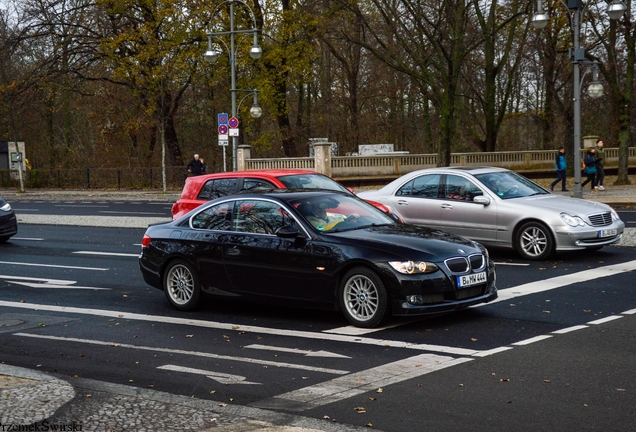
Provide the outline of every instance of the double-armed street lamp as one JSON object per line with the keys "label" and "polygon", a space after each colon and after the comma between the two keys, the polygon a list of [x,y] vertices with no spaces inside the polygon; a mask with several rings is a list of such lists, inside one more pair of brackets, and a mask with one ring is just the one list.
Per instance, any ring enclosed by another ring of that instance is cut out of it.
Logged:
{"label": "double-armed street lamp", "polygon": [[[211,23],[216,14],[222,6],[229,5],[229,11],[230,27],[229,31],[214,32],[210,31],[207,33],[208,41],[208,48],[203,57],[212,64],[223,51],[214,42],[215,40],[221,43],[225,48],[229,56],[229,61],[231,69],[231,93],[232,117],[237,118],[237,92],[250,92],[254,93],[254,101],[249,113],[254,118],[259,118],[262,114],[262,110],[258,104],[258,91],[255,89],[236,89],[236,59],[238,52],[235,39],[236,35],[241,34],[246,36],[253,34],[253,43],[249,51],[250,57],[255,60],[259,59],[262,55],[262,50],[258,43],[258,31],[254,14],[250,7],[243,0],[226,0],[219,4],[214,10],[210,20]],[[252,22],[253,27],[249,29],[235,29],[234,17],[235,19],[234,8],[235,4],[244,7],[248,12]],[[232,136],[232,161],[233,171],[237,171],[238,136]],[[229,47],[221,36],[229,35],[230,41]],[[238,45],[240,46],[243,39],[241,39]]]}
{"label": "double-armed street lamp", "polygon": [[[585,8],[581,0],[560,0],[561,4],[565,6],[569,16],[573,35],[573,46],[570,50],[570,57],[573,64],[573,92],[574,114],[574,170],[575,182],[574,197],[582,199],[581,178],[581,108],[580,104],[581,88],[580,66],[589,64],[593,65],[593,80],[588,89],[588,95],[593,98],[597,98],[603,95],[603,86],[598,80],[598,63],[585,61],[585,49],[580,47],[580,35],[582,18]],[[543,0],[537,0],[537,10],[530,21],[537,30],[545,28],[549,20],[549,16],[543,9]],[[619,0],[614,0],[607,6],[607,13],[611,19],[619,20],[628,8]]]}

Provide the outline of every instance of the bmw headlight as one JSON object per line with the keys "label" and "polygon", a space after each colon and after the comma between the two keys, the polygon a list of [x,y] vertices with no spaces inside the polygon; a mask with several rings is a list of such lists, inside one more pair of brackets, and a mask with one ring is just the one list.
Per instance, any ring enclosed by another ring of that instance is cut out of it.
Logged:
{"label": "bmw headlight", "polygon": [[433,263],[422,261],[405,261],[403,262],[389,262],[392,268],[400,273],[405,274],[412,274],[431,273],[437,271],[438,267]]}
{"label": "bmw headlight", "polygon": [[581,227],[586,225],[585,221],[580,217],[578,216],[573,216],[567,213],[564,212],[560,214],[561,219],[568,225],[574,227],[581,226]]}
{"label": "bmw headlight", "polygon": [[0,206],[0,210],[7,212],[11,210],[11,207],[9,203],[5,203],[1,208]]}

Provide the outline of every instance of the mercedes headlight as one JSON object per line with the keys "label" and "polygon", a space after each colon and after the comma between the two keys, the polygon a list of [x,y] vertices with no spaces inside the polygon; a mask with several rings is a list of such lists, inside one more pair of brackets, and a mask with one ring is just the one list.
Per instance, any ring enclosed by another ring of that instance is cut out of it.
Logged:
{"label": "mercedes headlight", "polygon": [[433,263],[422,261],[405,261],[401,262],[389,262],[392,268],[400,273],[405,274],[412,274],[431,273],[437,271],[438,269],[437,265]]}
{"label": "mercedes headlight", "polygon": [[611,214],[612,220],[616,222],[620,221],[620,218],[617,212],[613,209],[611,209]]}
{"label": "mercedes headlight", "polygon": [[585,221],[582,218],[578,216],[573,216],[567,213],[561,213],[560,216],[563,221],[568,225],[574,227],[581,226],[581,227],[586,225]]}

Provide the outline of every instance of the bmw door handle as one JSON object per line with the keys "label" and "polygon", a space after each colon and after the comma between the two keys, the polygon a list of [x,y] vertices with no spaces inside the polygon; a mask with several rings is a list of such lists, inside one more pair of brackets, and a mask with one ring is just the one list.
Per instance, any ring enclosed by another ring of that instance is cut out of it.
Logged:
{"label": "bmw door handle", "polygon": [[398,200],[397,203],[399,205],[408,205],[408,201],[404,200]]}

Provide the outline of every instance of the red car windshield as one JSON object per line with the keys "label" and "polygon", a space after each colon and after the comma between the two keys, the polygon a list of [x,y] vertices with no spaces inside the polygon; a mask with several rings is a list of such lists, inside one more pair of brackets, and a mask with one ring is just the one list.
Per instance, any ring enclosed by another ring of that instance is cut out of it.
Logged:
{"label": "red car windshield", "polygon": [[296,174],[278,177],[276,178],[284,184],[286,188],[318,189],[341,191],[351,193],[349,190],[330,178],[319,174],[311,174]]}

